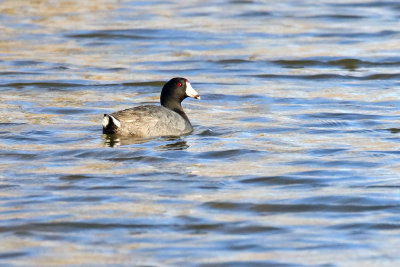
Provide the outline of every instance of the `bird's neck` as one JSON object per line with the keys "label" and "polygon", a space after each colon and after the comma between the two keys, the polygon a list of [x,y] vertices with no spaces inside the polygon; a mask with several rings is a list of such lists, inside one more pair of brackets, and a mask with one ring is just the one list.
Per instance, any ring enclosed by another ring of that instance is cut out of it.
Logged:
{"label": "bird's neck", "polygon": [[182,108],[180,109],[174,109],[172,110],[176,112],[183,117],[186,121],[190,123],[189,119],[185,112],[184,112]]}
{"label": "bird's neck", "polygon": [[173,111],[174,111],[180,115],[187,121],[190,123],[189,119],[183,109],[180,103],[176,101],[172,101],[164,100],[165,101],[161,101],[161,105]]}

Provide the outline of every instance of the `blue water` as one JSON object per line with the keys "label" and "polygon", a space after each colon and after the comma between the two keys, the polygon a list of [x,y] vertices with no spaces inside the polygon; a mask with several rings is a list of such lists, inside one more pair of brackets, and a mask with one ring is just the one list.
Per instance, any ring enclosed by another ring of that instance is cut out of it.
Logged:
{"label": "blue water", "polygon": [[[0,1],[0,111],[0,266],[396,266],[400,264],[398,249],[400,245],[400,103],[399,90],[400,4],[395,1],[218,1],[214,2],[194,1],[23,1]],[[201,100],[187,99],[182,104],[195,129],[191,135],[173,138],[138,139],[102,135],[101,123],[103,114],[142,104],[158,104],[160,90],[164,83],[174,76],[186,77],[201,96]]]}

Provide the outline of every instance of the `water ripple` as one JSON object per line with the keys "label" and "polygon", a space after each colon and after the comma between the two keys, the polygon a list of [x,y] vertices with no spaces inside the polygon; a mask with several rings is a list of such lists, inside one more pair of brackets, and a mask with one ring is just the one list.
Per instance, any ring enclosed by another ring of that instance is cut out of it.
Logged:
{"label": "water ripple", "polygon": [[[399,266],[398,250],[400,211],[399,183],[400,119],[398,38],[400,33],[399,4],[395,1],[290,1],[261,1],[229,0],[207,5],[198,1],[40,1],[0,1],[2,35],[0,67],[1,116],[0,123],[0,266],[88,266],[92,265],[141,266]],[[159,105],[160,90],[167,80],[178,75],[187,78],[203,98],[198,101],[187,97],[182,104],[194,128],[193,133],[184,136],[142,139],[102,134],[101,125],[103,114],[143,104]]]}
{"label": "water ripple", "polygon": [[244,212],[267,213],[285,213],[316,212],[320,211],[327,212],[355,213],[356,212],[366,212],[384,210],[388,209],[399,208],[399,206],[393,205],[354,205],[350,204],[344,205],[322,204],[265,204],[245,203],[223,202],[206,202],[203,206],[212,209],[228,211]]}

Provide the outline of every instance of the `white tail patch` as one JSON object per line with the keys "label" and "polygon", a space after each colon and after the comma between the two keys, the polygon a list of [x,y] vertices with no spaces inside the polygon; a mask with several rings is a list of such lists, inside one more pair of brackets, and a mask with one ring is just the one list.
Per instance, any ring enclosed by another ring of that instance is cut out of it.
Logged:
{"label": "white tail patch", "polygon": [[107,127],[109,123],[109,115],[105,114],[102,121],[103,128],[107,128]]}
{"label": "white tail patch", "polygon": [[119,128],[121,125],[120,121],[112,116],[112,115],[105,114],[103,118],[102,124],[104,128],[107,128],[110,123],[110,119],[111,119],[113,124],[117,127]]}
{"label": "white tail patch", "polygon": [[121,125],[120,121],[112,116],[110,114],[111,119],[112,118],[114,125],[115,125],[119,128]]}

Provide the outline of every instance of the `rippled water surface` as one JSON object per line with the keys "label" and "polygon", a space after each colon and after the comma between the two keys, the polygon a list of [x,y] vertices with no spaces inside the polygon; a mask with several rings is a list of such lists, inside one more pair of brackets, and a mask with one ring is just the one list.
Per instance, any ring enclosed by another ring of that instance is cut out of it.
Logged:
{"label": "rippled water surface", "polygon": [[[0,0],[0,240],[0,266],[7,266],[395,266],[400,265],[399,249],[400,245],[400,4],[396,1],[351,0],[217,1],[116,1],[96,0],[24,1]],[[142,140],[101,135],[102,114],[142,104],[158,103],[160,89],[165,82],[175,76],[187,77],[203,99],[185,99],[184,107],[195,129],[192,134],[176,138],[161,138]]]}

